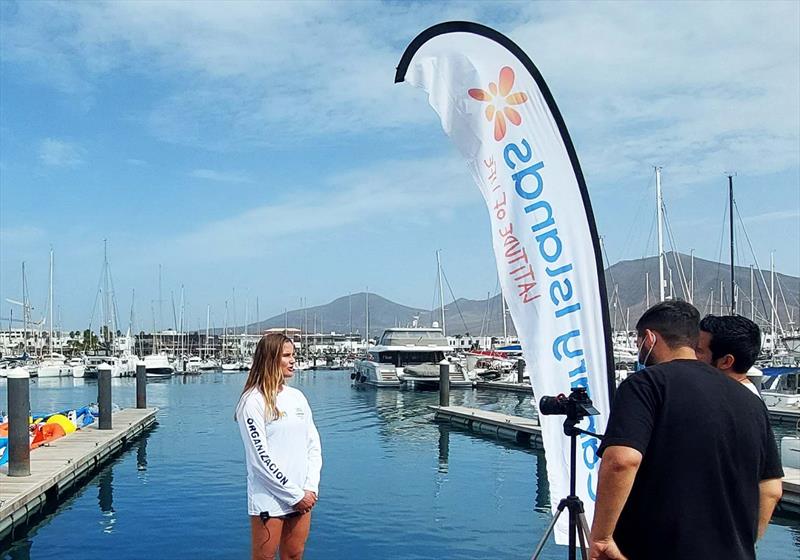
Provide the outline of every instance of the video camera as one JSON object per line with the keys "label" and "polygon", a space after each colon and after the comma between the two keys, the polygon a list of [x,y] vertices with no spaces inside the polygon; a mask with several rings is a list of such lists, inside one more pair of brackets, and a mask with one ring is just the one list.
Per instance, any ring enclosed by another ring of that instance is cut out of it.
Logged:
{"label": "video camera", "polygon": [[566,415],[569,420],[580,420],[587,416],[600,415],[599,411],[593,407],[593,404],[587,393],[586,388],[582,387],[574,387],[568,397],[564,393],[554,397],[548,396],[544,396],[540,399],[539,406],[539,413],[545,415]]}

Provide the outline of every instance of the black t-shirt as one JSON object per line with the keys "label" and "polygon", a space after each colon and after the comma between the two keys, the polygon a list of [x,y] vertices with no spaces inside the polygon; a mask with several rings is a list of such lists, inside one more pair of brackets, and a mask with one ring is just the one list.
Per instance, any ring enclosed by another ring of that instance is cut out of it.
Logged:
{"label": "black t-shirt", "polygon": [[614,533],[615,542],[630,560],[714,560],[750,560],[755,558],[759,503],[759,481],[784,476],[765,405],[745,387],[707,364],[694,360],[677,360],[647,368],[632,375],[619,386],[599,454],[611,445],[635,448],[643,454],[642,462]]}

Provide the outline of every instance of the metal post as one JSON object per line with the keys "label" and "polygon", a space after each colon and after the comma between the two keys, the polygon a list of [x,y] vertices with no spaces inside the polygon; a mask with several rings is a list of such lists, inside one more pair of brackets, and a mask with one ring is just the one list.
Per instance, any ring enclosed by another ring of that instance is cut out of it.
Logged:
{"label": "metal post", "polygon": [[109,364],[103,363],[98,368],[98,395],[99,423],[98,428],[101,430],[108,430],[112,429],[111,399],[111,372],[112,368]]}
{"label": "metal post", "polygon": [[25,368],[20,367],[9,370],[7,385],[8,385],[7,404],[9,415],[8,447],[9,459],[8,476],[13,477],[22,477],[30,475],[30,451],[29,428],[30,402],[29,373]]}
{"label": "metal post", "polygon": [[518,359],[517,362],[517,382],[520,383],[524,383],[523,379],[525,367],[525,363],[524,359]]}
{"label": "metal post", "polygon": [[136,368],[136,408],[140,409],[147,408],[146,399],[146,367],[144,363],[137,363]]}
{"label": "metal post", "polygon": [[450,367],[450,363],[446,360],[442,360],[439,364],[440,387],[439,402],[440,406],[450,406],[450,377],[449,373]]}

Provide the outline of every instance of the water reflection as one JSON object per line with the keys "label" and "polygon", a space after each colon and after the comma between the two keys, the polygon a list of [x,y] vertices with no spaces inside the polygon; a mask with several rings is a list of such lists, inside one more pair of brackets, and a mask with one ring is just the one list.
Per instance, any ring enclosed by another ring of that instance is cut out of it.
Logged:
{"label": "water reflection", "polygon": [[449,428],[443,424],[439,424],[438,427],[439,431],[438,450],[438,472],[444,474],[448,473],[449,461],[449,439],[450,435]]}
{"label": "water reflection", "polygon": [[14,545],[7,551],[7,555],[4,556],[4,560],[31,560],[31,550],[34,542],[30,539],[26,539],[14,543]]}
{"label": "water reflection", "polygon": [[543,451],[536,454],[537,458],[536,465],[536,473],[537,487],[535,503],[535,509],[541,511],[550,512],[550,496],[545,457]]}
{"label": "water reflection", "polygon": [[98,502],[102,517],[100,522],[103,532],[107,534],[112,534],[116,518],[115,511],[113,505],[113,469],[109,467],[103,470],[98,477]]}
{"label": "water reflection", "polygon": [[147,469],[147,442],[151,432],[148,432],[137,441],[136,448],[137,449],[136,456],[137,470],[141,473],[139,478],[146,479],[145,472]]}

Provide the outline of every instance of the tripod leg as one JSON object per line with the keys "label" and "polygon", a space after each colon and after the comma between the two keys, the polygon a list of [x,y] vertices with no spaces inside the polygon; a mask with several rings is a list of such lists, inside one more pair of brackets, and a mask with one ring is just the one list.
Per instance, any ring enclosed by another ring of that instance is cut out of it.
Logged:
{"label": "tripod leg", "polygon": [[577,530],[580,543],[582,558],[584,560],[588,560],[588,544],[590,533],[584,512],[580,512],[578,515],[578,523]]}
{"label": "tripod leg", "polygon": [[542,537],[533,553],[531,560],[538,560],[544,546],[548,538],[552,532],[557,522],[560,515],[564,509],[565,505],[562,501],[559,505],[554,515]]}

